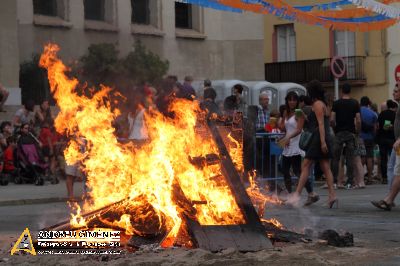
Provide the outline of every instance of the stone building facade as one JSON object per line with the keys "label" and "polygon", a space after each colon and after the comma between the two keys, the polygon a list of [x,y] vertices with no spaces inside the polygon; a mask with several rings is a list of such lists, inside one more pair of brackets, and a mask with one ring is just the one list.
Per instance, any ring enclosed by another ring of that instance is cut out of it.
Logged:
{"label": "stone building facade", "polygon": [[77,59],[85,53],[90,44],[107,42],[116,44],[122,56],[131,50],[135,40],[140,39],[147,48],[170,61],[169,73],[174,74],[181,78],[185,75],[191,75],[195,78],[257,80],[264,80],[264,56],[263,52],[264,26],[262,16],[252,13],[238,13],[225,12],[178,3],[171,0],[24,0],[1,0],[0,5],[0,81],[12,92],[8,104],[20,104],[20,94],[18,76],[20,63],[31,58],[32,54],[41,52],[45,43],[52,42],[59,44],[61,48],[60,56],[67,63]]}

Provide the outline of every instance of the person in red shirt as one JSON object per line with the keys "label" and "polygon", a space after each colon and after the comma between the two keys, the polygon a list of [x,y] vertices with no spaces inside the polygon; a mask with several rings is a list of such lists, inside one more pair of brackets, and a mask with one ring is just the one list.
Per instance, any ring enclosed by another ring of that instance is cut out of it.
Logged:
{"label": "person in red shirt", "polygon": [[56,162],[54,154],[54,146],[57,138],[53,133],[50,128],[48,122],[43,122],[41,130],[39,136],[39,140],[42,144],[42,151],[44,158],[45,162],[48,162],[50,166],[50,173],[52,176],[53,180],[56,180],[55,174]]}
{"label": "person in red shirt", "polygon": [[272,111],[271,113],[269,122],[265,125],[265,131],[269,133],[279,133],[281,132],[278,126],[279,112],[275,111]]}
{"label": "person in red shirt", "polygon": [[4,159],[4,165],[3,169],[4,173],[14,174],[16,172],[16,168],[14,162],[14,153],[16,146],[16,140],[14,136],[11,136],[6,139],[6,140],[8,144],[7,148],[5,149],[3,157]]}

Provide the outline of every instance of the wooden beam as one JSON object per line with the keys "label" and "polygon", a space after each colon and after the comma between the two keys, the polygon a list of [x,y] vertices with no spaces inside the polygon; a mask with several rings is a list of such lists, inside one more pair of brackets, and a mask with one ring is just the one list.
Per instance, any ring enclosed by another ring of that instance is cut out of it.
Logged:
{"label": "wooden beam", "polygon": [[245,219],[247,225],[253,226],[255,229],[264,234],[265,230],[253,205],[250,198],[247,193],[245,188],[241,181],[241,179],[233,163],[229,153],[225,145],[216,125],[213,121],[208,121],[208,126],[210,130],[216,144],[218,148],[221,161],[221,169],[222,173],[225,178],[236,201]]}

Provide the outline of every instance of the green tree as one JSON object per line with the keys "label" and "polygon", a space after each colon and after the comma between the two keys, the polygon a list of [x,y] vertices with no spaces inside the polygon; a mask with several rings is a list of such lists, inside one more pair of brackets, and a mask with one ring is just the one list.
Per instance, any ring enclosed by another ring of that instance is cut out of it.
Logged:
{"label": "green tree", "polygon": [[113,85],[115,79],[119,72],[120,62],[118,58],[118,54],[119,52],[114,44],[106,43],[99,44],[93,44],[89,46],[87,54],[80,58],[80,68],[77,72],[81,74],[86,81],[91,85],[95,85],[96,87],[100,84],[109,85]]}
{"label": "green tree", "polygon": [[80,59],[78,68],[73,71],[79,76],[80,80],[84,80],[88,82],[89,86],[97,86],[101,84],[118,87],[127,88],[135,85],[139,85],[145,82],[149,82],[153,84],[160,80],[167,73],[170,63],[166,60],[162,60],[159,56],[148,50],[138,40],[134,45],[134,50],[125,57],[121,59],[117,58],[119,53],[115,45],[107,43],[97,44],[92,44],[88,49],[88,53]]}
{"label": "green tree", "polygon": [[123,68],[126,76],[131,78],[137,84],[142,84],[145,82],[155,83],[162,79],[162,78],[167,72],[169,68],[169,64],[168,60],[163,60],[156,54],[152,52],[147,50],[140,41],[136,41],[134,45],[134,50],[127,55],[122,61]]}

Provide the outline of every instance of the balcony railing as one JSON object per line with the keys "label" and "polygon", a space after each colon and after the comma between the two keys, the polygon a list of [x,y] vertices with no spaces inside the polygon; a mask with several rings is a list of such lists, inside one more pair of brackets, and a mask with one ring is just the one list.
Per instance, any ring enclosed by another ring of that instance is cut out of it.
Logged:
{"label": "balcony railing", "polygon": [[[299,61],[269,63],[265,64],[265,79],[270,82],[292,82],[304,84],[314,79],[316,79],[322,82],[331,82],[335,79],[330,70],[331,57],[326,59],[307,60]],[[348,81],[353,81],[358,83],[365,84],[366,80],[365,73],[365,57],[359,56],[354,56],[352,57],[344,57],[346,64],[346,74],[339,80]]]}

